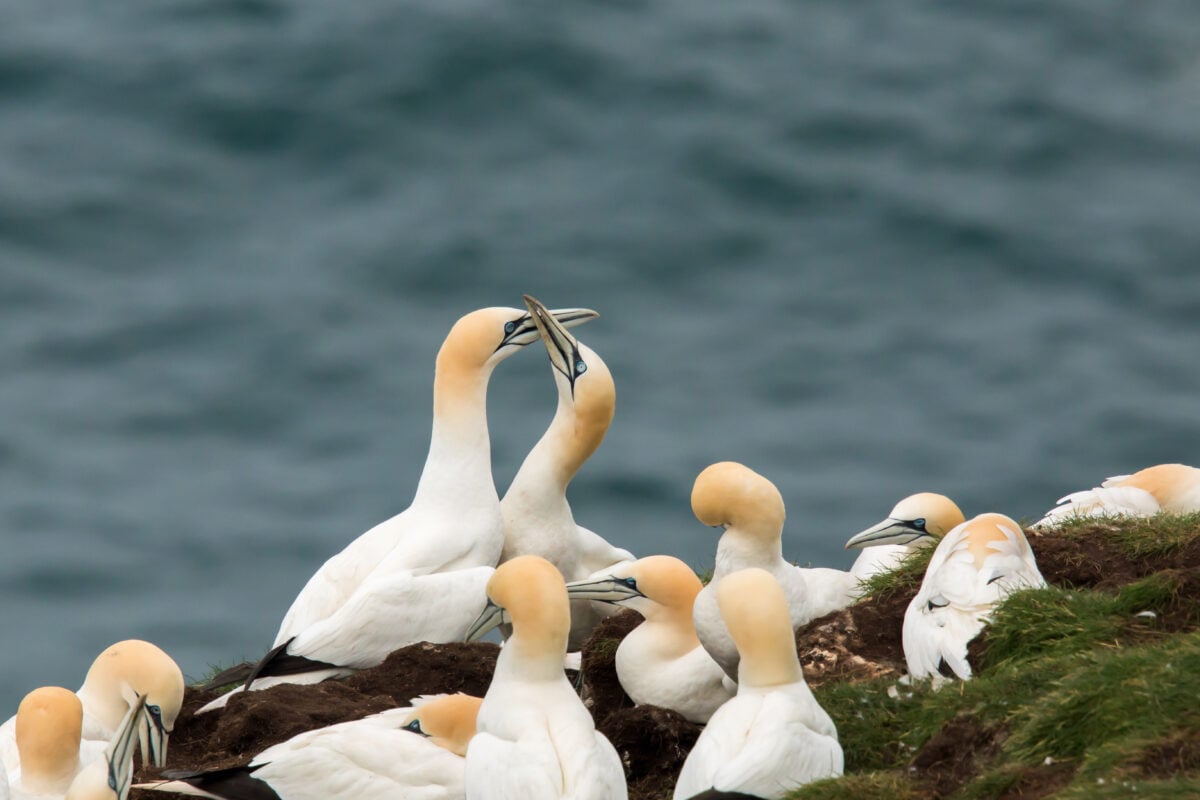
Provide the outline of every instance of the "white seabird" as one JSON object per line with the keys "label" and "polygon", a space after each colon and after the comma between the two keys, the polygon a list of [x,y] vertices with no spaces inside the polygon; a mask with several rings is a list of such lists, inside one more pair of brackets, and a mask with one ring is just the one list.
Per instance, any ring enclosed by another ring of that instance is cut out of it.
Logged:
{"label": "white seabird", "polygon": [[615,654],[616,671],[622,687],[636,705],[653,705],[674,710],[690,721],[703,724],[711,717],[714,711],[734,695],[736,686],[702,646],[696,634],[692,618],[694,602],[703,587],[695,572],[682,561],[671,556],[655,555],[615,567],[602,579],[567,583],[568,596],[606,602],[633,609],[646,619],[622,640]]}
{"label": "white seabird", "polygon": [[[440,642],[459,641],[484,604],[484,588],[500,556],[503,543],[503,519],[492,475],[485,395],[494,366],[537,339],[537,327],[528,313],[512,308],[487,308],[467,314],[455,324],[438,352],[434,383],[434,414],[430,448],[413,502],[405,511],[371,528],[330,559],[312,576],[286,613],[271,650],[255,666],[240,665],[213,678],[210,687],[240,681],[243,688],[260,689],[279,683],[312,683],[380,664],[393,650],[418,641]],[[550,312],[561,325],[576,325],[599,315],[586,308]],[[225,705],[229,692],[200,709],[200,713]]]}
{"label": "white seabird", "polygon": [[734,572],[720,579],[715,588],[720,612],[741,655],[737,695],[715,711],[686,760],[677,781],[673,798],[683,800],[708,790],[744,793],[769,800],[780,798],[803,784],[843,774],[843,754],[833,721],[816,700],[805,681],[796,651],[787,595],[773,576],[765,570],[753,568]]}
{"label": "white seabird", "polygon": [[466,637],[472,641],[503,622],[512,624],[513,631],[499,655],[493,677],[479,712],[477,736],[471,740],[466,757],[466,796],[470,800],[624,800],[628,795],[621,761],[611,743],[596,730],[591,716],[568,681],[562,667],[570,627],[569,604],[562,576],[552,564],[537,556],[520,556],[499,566],[487,587],[488,605]]}
{"label": "white seabird", "polygon": [[816,618],[848,605],[855,599],[859,580],[849,572],[824,568],[800,568],[783,560],[781,537],[786,514],[782,497],[773,483],[743,465],[733,462],[721,462],[709,466],[696,478],[692,494],[692,508],[698,520],[707,525],[725,528],[718,544],[712,581],[697,596],[693,617],[697,634],[704,647],[730,678],[736,679],[738,651],[723,622],[717,606],[715,584],[732,572],[751,567],[766,569],[779,582],[787,596],[793,627],[799,627]]}
{"label": "white seabird", "polygon": [[14,723],[14,746],[17,752],[17,763],[7,770],[9,784],[8,789],[15,800],[35,799],[56,800],[104,800],[127,797],[132,770],[132,759],[145,701],[140,695],[126,711],[110,742],[100,745],[82,738],[84,723],[84,707],[77,694],[59,687],[42,687],[27,694],[20,704]]}
{"label": "white seabird", "polygon": [[258,753],[247,765],[204,772],[166,773],[169,780],[137,785],[141,788],[227,800],[388,800],[403,798],[415,800],[462,800],[466,747],[474,734],[480,698],[455,694],[417,698],[411,707],[393,709],[358,720],[341,723],[302,733]]}
{"label": "white seabird", "polygon": [[[77,695],[82,707],[82,737],[85,750],[98,757],[114,738],[128,710],[136,704],[140,695],[145,697],[145,713],[137,717],[143,761],[160,767],[165,763],[168,741],[183,702],[184,678],[177,664],[157,646],[143,640],[124,640],[108,647],[94,660]],[[0,727],[0,755],[7,770],[12,771],[18,760],[15,729],[17,717],[12,717]]]}
{"label": "white seabird", "polygon": [[1184,514],[1200,511],[1200,469],[1180,464],[1162,464],[1143,469],[1133,474],[1110,477],[1098,487],[1069,494],[1059,499],[1055,508],[1050,509],[1032,528],[1052,527],[1071,518],[1109,517],[1149,517],[1161,513]]}
{"label": "white seabird", "polygon": [[[576,523],[566,496],[567,487],[578,470],[602,442],[612,420],[615,404],[615,388],[611,373],[599,355],[573,337],[540,302],[526,294],[525,302],[548,352],[559,397],[557,411],[549,427],[525,459],[500,504],[504,519],[504,542],[501,563],[522,555],[538,555],[552,562],[567,581],[579,580],[618,564],[632,562],[635,557],[628,551],[611,545],[599,535]],[[567,649],[575,652],[600,620],[614,612],[612,607],[579,599],[571,603],[571,632]]]}
{"label": "white seabird", "polygon": [[939,543],[928,566],[922,585],[906,610],[903,626],[903,646],[909,671],[914,678],[955,675],[965,681],[972,672],[967,659],[967,646],[990,619],[993,608],[1005,596],[1016,589],[1045,587],[1046,583],[1038,569],[1034,555],[1019,524],[1003,514],[987,513],[975,517],[951,530]]}
{"label": "white seabird", "polygon": [[925,492],[909,496],[897,503],[886,519],[852,537],[845,544],[846,549],[862,548],[861,552],[849,571],[860,580],[895,569],[909,554],[936,543],[949,531],[966,520],[958,506],[945,495]]}
{"label": "white seabird", "polygon": [[72,782],[66,793],[64,800],[127,800],[133,775],[133,753],[138,741],[138,731],[142,729],[142,719],[146,712],[146,698],[142,696],[128,708],[112,740],[104,751],[103,757],[92,761],[81,770]]}

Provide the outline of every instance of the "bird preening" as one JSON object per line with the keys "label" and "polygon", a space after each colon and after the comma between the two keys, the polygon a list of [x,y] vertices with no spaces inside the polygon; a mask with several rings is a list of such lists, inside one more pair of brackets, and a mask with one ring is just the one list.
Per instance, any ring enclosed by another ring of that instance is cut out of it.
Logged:
{"label": "bird preening", "polygon": [[[848,538],[845,548],[862,550],[850,570],[796,566],[784,556],[787,516],[783,494],[769,478],[740,463],[719,459],[699,470],[690,494],[697,537],[710,536],[714,568],[707,586],[690,566],[668,553],[634,553],[577,523],[567,494],[615,419],[615,379],[604,360],[571,331],[599,315],[588,308],[551,309],[526,294],[523,308],[493,306],[468,313],[452,326],[435,358],[430,444],[410,506],[353,539],[321,565],[295,597],[260,659],[219,672],[211,686],[237,685],[195,712],[219,715],[236,694],[334,680],[380,664],[391,653],[410,644],[472,641],[490,634],[503,639],[490,684],[481,698],[458,693],[415,697],[386,711],[302,732],[218,770],[178,769],[167,757],[186,692],[180,667],[158,646],[134,638],[100,652],[79,689],[35,687],[0,730],[0,798],[125,799],[130,795],[136,757],[157,779],[135,785],[139,789],[232,800],[382,799],[415,797],[443,800],[622,800],[628,793],[625,759],[598,728],[591,708],[564,670],[600,622],[626,608],[642,618],[615,648],[615,678],[633,704],[667,709],[703,729],[674,782],[673,798],[778,798],[809,782],[842,775],[846,744],[807,683],[794,638],[798,628],[862,600],[868,582],[928,553],[928,567],[903,616],[901,653],[912,681],[971,680],[968,648],[1010,593],[1046,586],[1024,528],[1009,516],[988,511],[969,518],[947,496],[925,491],[899,500],[885,519]],[[547,356],[557,401],[555,413],[502,496],[493,480],[487,409],[488,379],[502,362],[539,340]],[[1029,533],[1077,518],[1187,513],[1200,509],[1200,469],[1165,463],[1064,496]],[[652,536],[637,541],[653,551]]]}

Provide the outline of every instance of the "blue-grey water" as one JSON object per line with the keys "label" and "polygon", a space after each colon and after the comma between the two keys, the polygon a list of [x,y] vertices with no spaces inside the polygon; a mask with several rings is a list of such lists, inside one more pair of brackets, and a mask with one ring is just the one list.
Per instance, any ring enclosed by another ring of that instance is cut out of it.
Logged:
{"label": "blue-grey water", "polygon": [[[816,2],[682,0],[602,2],[222,0],[0,2],[0,717],[37,684],[78,685],[93,656],[111,641],[138,636],[160,643],[192,677],[266,649],[289,602],[324,558],[410,501],[428,442],[433,355],[455,318],[480,305],[519,305],[525,291],[553,306],[590,305],[603,317],[576,332],[608,361],[618,385],[618,411],[608,438],[571,487],[577,519],[637,553],[671,552],[700,567],[711,562],[716,534],[693,519],[688,500],[694,475],[713,460],[740,459],[777,482],[789,506],[785,554],[801,563],[848,566],[841,543],[913,490],[946,491],[965,508],[1032,518],[1068,490],[1156,462],[1200,460],[1200,5],[1191,0]],[[501,492],[553,413],[555,395],[544,353],[536,346],[500,366],[489,397],[495,474]]]}

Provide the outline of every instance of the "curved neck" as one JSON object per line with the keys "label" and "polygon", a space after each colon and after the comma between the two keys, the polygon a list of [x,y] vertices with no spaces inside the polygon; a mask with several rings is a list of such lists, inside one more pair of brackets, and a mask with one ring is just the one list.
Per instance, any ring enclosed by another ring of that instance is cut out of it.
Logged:
{"label": "curved neck", "polygon": [[692,606],[683,609],[658,606],[652,614],[646,615],[646,619],[638,629],[641,633],[656,651],[670,657],[676,658],[681,657],[701,645],[696,633],[692,617]]}
{"label": "curved neck", "polygon": [[758,567],[769,571],[783,563],[781,537],[766,539],[759,535],[748,533],[730,526],[722,536],[717,547],[713,581],[731,572],[752,567]]}
{"label": "curved neck", "polygon": [[554,680],[565,680],[563,661],[566,650],[569,615],[560,630],[523,630],[515,623],[513,634],[505,643],[499,655],[494,678],[504,678],[526,682],[538,682]]}
{"label": "curved neck", "polygon": [[491,472],[489,436],[486,411],[486,396],[491,367],[466,367],[440,353],[434,383],[434,412],[430,448],[413,504],[426,500],[441,500],[448,497],[460,501],[463,496],[480,492],[496,494]]}

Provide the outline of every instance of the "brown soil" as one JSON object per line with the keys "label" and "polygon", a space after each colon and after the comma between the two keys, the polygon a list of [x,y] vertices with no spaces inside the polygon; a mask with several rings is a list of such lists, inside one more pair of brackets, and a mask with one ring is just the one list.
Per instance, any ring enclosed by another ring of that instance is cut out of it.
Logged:
{"label": "brown soil", "polygon": [[946,798],[984,768],[999,751],[1004,735],[996,726],[983,726],[975,716],[961,714],[943,724],[942,728],[915,754],[910,766],[927,789],[932,798]]}
{"label": "brown soil", "polygon": [[999,796],[997,800],[1037,800],[1051,796],[1071,782],[1077,767],[1072,763],[1060,762],[1020,770],[1016,776],[1016,780]]}
{"label": "brown soil", "polygon": [[1193,730],[1180,730],[1173,735],[1148,747],[1130,765],[1134,777],[1149,779],[1163,779],[1186,775],[1195,775],[1200,773],[1200,732]]}
{"label": "brown soil", "polygon": [[[260,751],[304,731],[359,718],[391,708],[403,706],[418,695],[461,691],[482,697],[489,685],[499,647],[488,643],[434,645],[422,642],[393,652],[383,664],[340,681],[328,681],[315,685],[280,685],[266,690],[236,694],[224,709],[197,716],[194,712],[219,693],[188,688],[180,715],[170,739],[168,767],[173,770],[209,770],[244,764]],[[143,768],[135,777],[135,782],[158,777],[153,768]],[[163,795],[134,790],[133,797],[155,798]]]}
{"label": "brown soil", "polygon": [[670,797],[683,763],[702,730],[702,726],[688,721],[676,712],[653,706],[619,708],[606,715],[597,728],[613,743],[626,769],[630,800],[653,800]]}
{"label": "brown soil", "polygon": [[819,686],[830,681],[861,681],[884,677],[898,677],[905,672],[901,635],[903,615],[911,597],[902,592],[885,598],[869,597],[852,606],[817,619],[797,631],[796,643],[805,677],[810,686]]}

